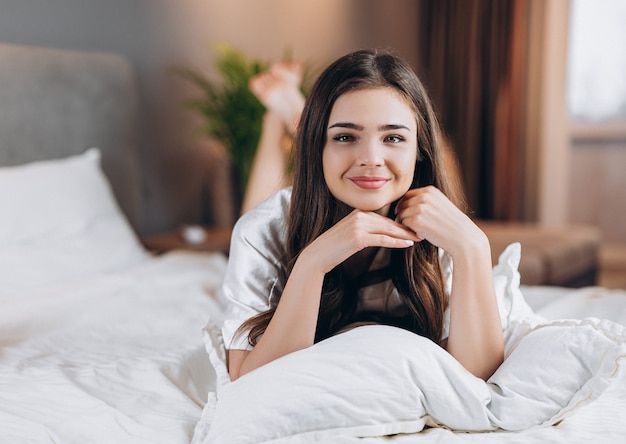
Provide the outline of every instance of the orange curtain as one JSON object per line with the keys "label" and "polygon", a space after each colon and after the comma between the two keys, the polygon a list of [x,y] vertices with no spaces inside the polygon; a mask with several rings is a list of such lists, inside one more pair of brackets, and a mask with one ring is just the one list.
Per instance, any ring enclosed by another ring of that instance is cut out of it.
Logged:
{"label": "orange curtain", "polygon": [[444,132],[457,155],[468,202],[475,216],[482,219],[519,220],[522,210],[522,154],[525,59],[526,55],[528,0],[422,0],[420,14],[420,64],[418,68],[430,92],[438,112]]}

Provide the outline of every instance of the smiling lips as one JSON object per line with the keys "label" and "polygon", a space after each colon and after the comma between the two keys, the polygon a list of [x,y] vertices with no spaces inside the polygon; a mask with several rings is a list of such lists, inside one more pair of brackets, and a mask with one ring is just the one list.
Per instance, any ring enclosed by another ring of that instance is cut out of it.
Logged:
{"label": "smiling lips", "polygon": [[382,177],[370,176],[357,176],[355,177],[351,177],[349,178],[354,184],[363,189],[376,189],[380,188],[386,184],[390,180]]}

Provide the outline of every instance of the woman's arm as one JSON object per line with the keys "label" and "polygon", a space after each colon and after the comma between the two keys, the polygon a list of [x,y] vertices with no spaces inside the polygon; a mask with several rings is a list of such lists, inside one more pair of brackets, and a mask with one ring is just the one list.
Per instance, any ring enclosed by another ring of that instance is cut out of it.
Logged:
{"label": "woman's arm", "polygon": [[488,238],[467,216],[455,206],[435,187],[426,187],[409,191],[397,207],[397,220],[412,229],[418,236],[445,250],[452,257],[453,267],[452,288],[450,298],[450,330],[446,348],[463,366],[477,376],[487,380],[503,361],[504,351],[503,338],[498,307],[493,284],[491,254]]}
{"label": "woman's arm", "polygon": [[315,335],[320,298],[324,275],[305,259],[301,256],[296,263],[290,275],[273,317],[252,351],[229,350],[229,373],[232,381],[250,371],[289,353],[305,348],[313,344]]}
{"label": "woman's arm", "polygon": [[504,349],[501,323],[493,284],[490,248],[487,237],[482,232],[476,234],[475,238],[466,241],[466,245],[453,258],[452,290],[450,297],[450,331],[446,349],[474,375],[486,380],[491,376],[503,361]]}
{"label": "woman's arm", "polygon": [[302,251],[295,264],[288,279],[275,312],[264,333],[252,351],[229,350],[228,357],[230,378],[234,380],[243,375],[286,354],[308,347],[314,343],[322,288],[325,274],[357,252],[367,247],[376,246],[391,248],[406,248],[417,239],[414,233],[400,224],[380,215],[355,210],[318,238]]}

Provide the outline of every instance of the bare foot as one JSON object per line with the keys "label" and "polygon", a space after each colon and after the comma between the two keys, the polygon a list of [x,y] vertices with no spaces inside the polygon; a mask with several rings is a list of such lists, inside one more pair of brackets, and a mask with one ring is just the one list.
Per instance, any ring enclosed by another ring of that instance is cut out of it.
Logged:
{"label": "bare foot", "polygon": [[249,85],[250,89],[266,108],[280,117],[284,124],[292,134],[295,129],[304,105],[304,98],[299,88],[302,78],[302,65],[294,62],[275,62],[268,71],[259,74],[250,79]]}
{"label": "bare foot", "polygon": [[280,61],[273,63],[270,69],[276,74],[286,81],[287,81],[297,88],[301,87],[303,72],[303,67],[301,63],[295,62]]}

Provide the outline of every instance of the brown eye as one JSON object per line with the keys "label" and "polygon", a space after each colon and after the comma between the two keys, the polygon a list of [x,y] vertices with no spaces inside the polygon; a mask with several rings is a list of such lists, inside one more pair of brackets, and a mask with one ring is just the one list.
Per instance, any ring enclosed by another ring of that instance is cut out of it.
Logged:
{"label": "brown eye", "polygon": [[402,142],[406,140],[404,137],[397,135],[390,135],[392,136],[388,136],[385,138],[385,142],[394,143],[398,143]]}
{"label": "brown eye", "polygon": [[338,134],[340,135],[333,136],[333,138],[332,139],[338,142],[349,142],[354,140],[354,138],[352,136],[344,134]]}

